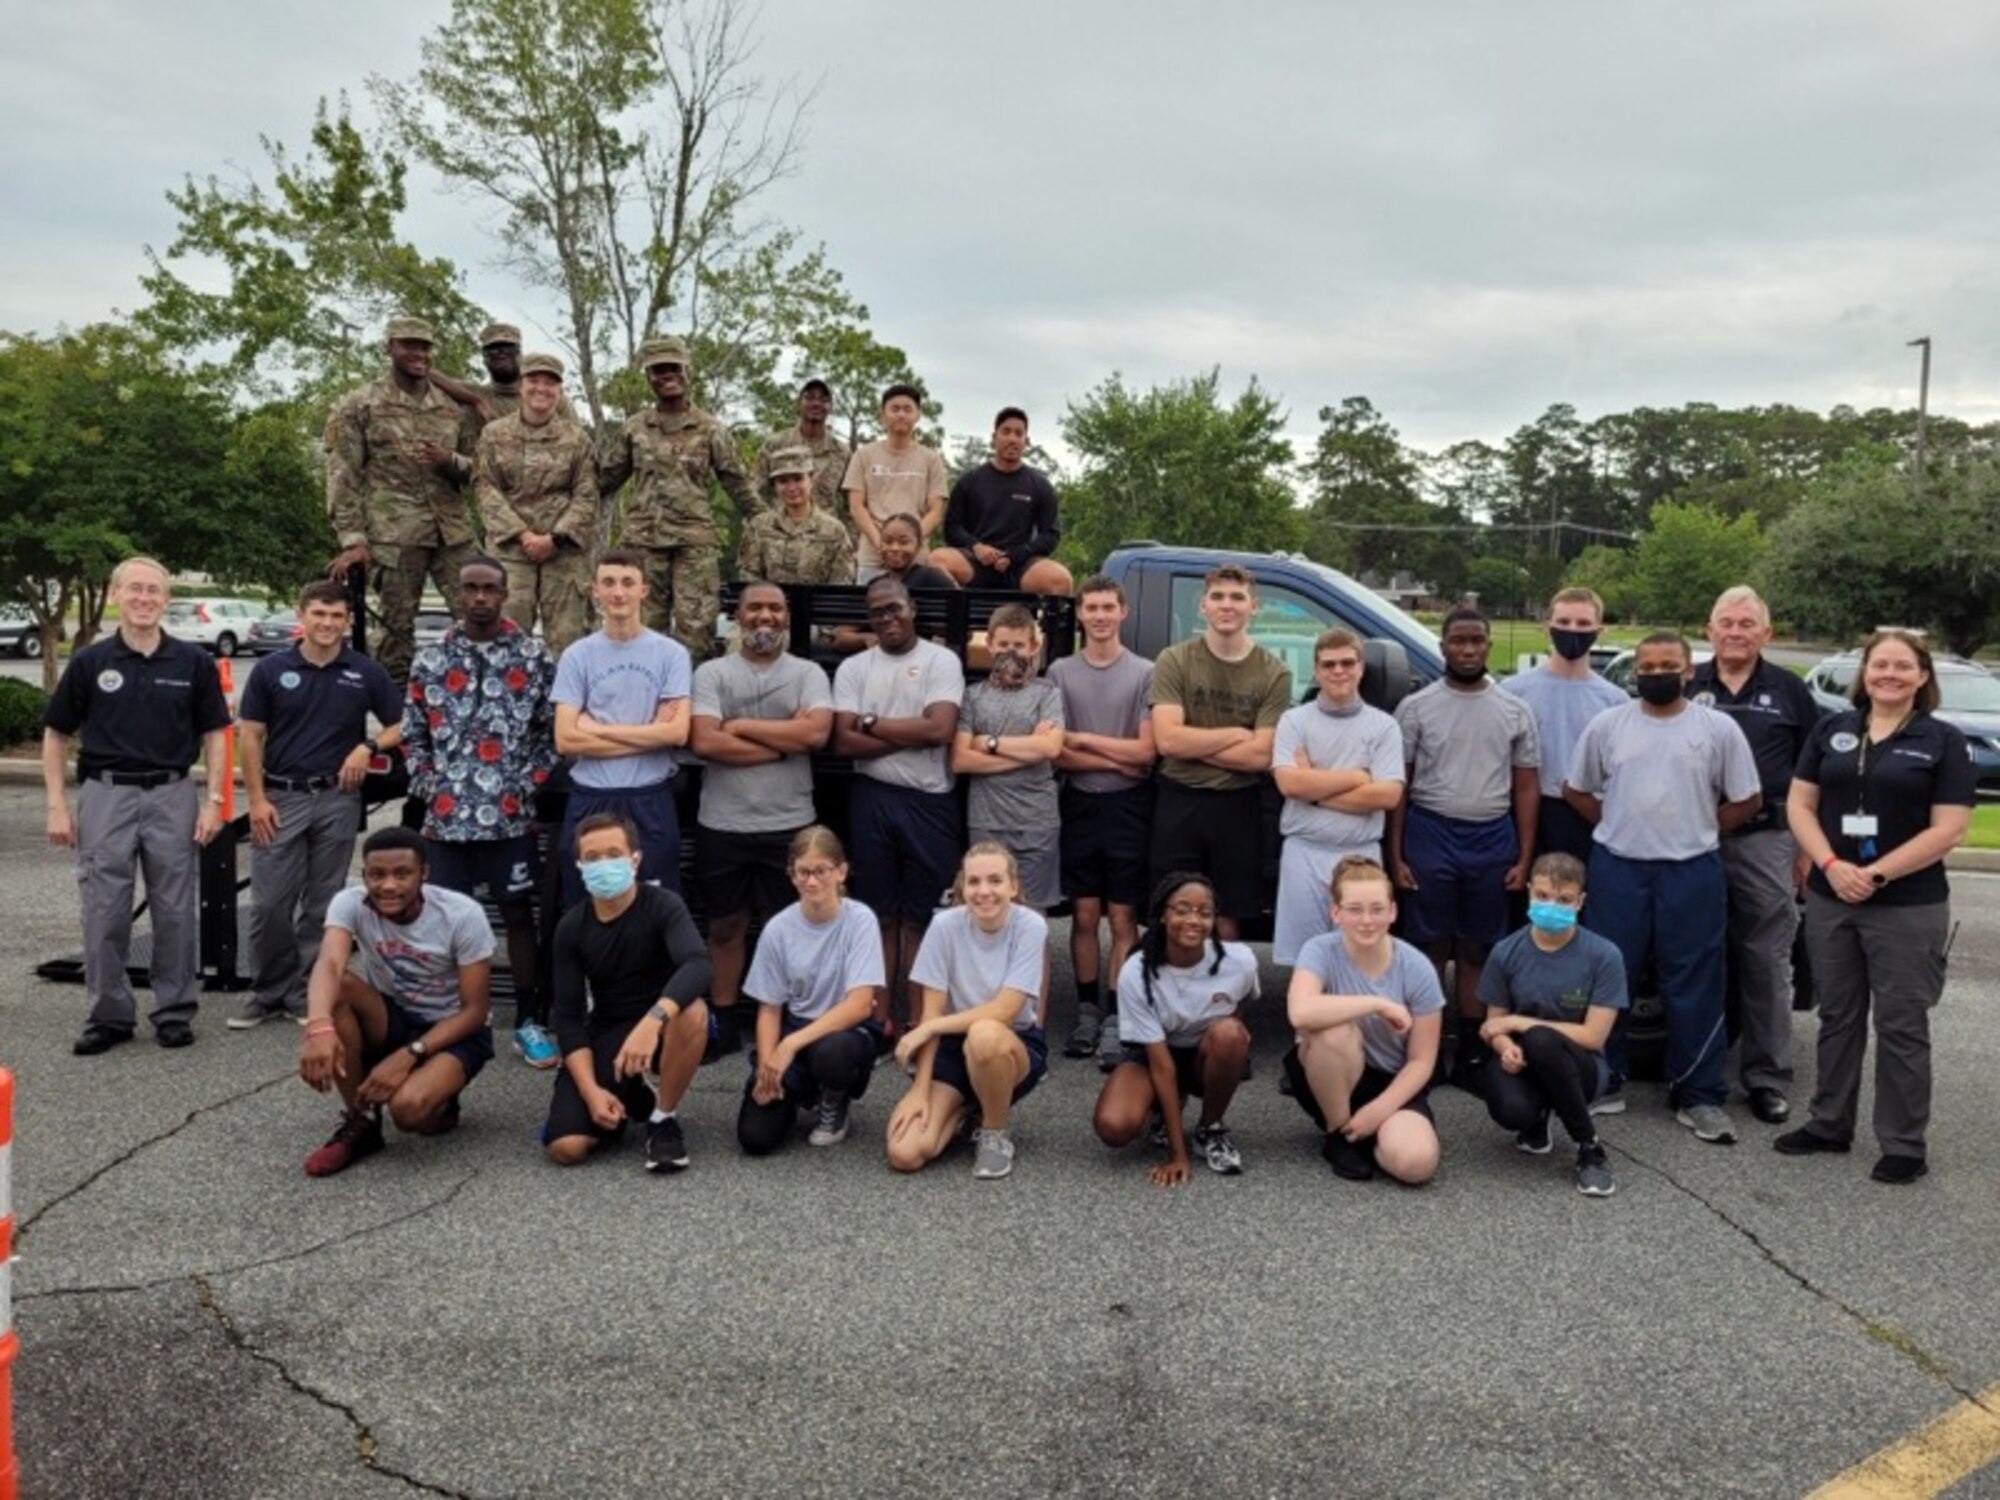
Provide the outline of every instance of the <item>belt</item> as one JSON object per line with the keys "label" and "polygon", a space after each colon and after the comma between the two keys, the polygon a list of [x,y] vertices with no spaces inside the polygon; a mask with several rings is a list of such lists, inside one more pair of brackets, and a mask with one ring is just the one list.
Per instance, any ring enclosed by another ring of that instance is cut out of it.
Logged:
{"label": "belt", "polygon": [[99,781],[110,785],[143,788],[153,788],[185,780],[185,771],[159,770],[143,772],[121,772],[106,770],[99,770],[83,774],[82,779]]}
{"label": "belt", "polygon": [[264,777],[266,788],[295,793],[316,792],[335,789],[339,779],[335,776],[297,777],[268,776]]}

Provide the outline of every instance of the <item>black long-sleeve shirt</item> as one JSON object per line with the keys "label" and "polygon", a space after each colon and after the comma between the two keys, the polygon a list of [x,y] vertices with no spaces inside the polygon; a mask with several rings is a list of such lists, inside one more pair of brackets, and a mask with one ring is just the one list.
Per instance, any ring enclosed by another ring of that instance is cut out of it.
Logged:
{"label": "black long-sleeve shirt", "polygon": [[992,546],[1007,554],[1017,575],[1033,560],[1052,554],[1060,537],[1057,495],[1046,476],[1030,465],[1004,472],[987,462],[961,476],[950,493],[943,525],[947,544],[968,553],[975,542]]}
{"label": "black long-sleeve shirt", "polygon": [[554,938],[551,1022],[563,1055],[588,1046],[593,1036],[628,1027],[663,997],[683,1006],[706,995],[713,977],[707,949],[683,900],[659,886],[641,885],[632,904],[609,924],[600,920],[588,898],[561,918]]}

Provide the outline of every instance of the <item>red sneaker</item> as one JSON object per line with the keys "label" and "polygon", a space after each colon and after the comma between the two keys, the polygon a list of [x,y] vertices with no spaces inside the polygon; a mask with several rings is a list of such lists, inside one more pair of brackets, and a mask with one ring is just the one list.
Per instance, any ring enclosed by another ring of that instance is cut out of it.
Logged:
{"label": "red sneaker", "polygon": [[327,1142],[309,1155],[305,1163],[306,1175],[314,1177],[334,1175],[355,1162],[382,1150],[384,1139],[379,1118],[373,1113],[362,1111],[344,1115],[339,1126]]}

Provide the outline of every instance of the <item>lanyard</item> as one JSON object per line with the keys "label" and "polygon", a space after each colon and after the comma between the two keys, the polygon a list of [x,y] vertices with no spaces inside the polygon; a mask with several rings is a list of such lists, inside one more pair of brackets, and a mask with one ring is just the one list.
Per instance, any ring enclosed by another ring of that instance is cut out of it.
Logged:
{"label": "lanyard", "polygon": [[[1857,811],[1866,814],[1868,784],[1868,753],[1871,742],[1869,722],[1864,720],[1857,753]],[[1892,742],[1910,722],[1913,712],[1906,712],[1881,742],[1886,746]]]}

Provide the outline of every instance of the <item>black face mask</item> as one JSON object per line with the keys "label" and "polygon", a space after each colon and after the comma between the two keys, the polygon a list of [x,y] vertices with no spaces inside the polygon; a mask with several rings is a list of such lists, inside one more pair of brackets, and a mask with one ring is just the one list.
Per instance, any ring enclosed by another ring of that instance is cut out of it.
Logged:
{"label": "black face mask", "polygon": [[1645,702],[1655,706],[1665,706],[1682,697],[1684,692],[1684,681],[1681,673],[1648,673],[1635,675],[1634,682],[1639,695]]}
{"label": "black face mask", "polygon": [[1584,658],[1598,638],[1600,632],[1557,628],[1552,627],[1549,633],[1554,651],[1564,659],[1572,662]]}
{"label": "black face mask", "polygon": [[1447,673],[1452,679],[1462,682],[1478,682],[1487,675],[1487,668],[1483,662],[1469,666],[1463,666],[1447,658],[1446,669]]}

